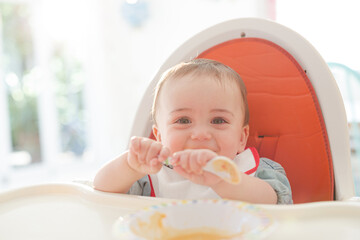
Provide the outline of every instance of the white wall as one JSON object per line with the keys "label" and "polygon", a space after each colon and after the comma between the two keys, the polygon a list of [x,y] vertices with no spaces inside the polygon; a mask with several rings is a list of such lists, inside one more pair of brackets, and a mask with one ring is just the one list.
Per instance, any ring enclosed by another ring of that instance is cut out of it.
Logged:
{"label": "white wall", "polygon": [[304,37],[315,47],[327,62],[338,62],[346,65],[358,71],[360,70],[360,33],[359,29],[360,17],[359,11],[360,7],[360,1],[356,0],[298,0],[294,1],[284,0],[277,0],[277,22],[289,27],[301,34]]}

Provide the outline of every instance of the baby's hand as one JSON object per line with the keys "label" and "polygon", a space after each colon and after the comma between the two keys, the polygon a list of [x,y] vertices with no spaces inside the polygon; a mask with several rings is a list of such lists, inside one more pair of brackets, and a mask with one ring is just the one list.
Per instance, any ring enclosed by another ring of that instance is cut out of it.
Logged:
{"label": "baby's hand", "polygon": [[174,170],[178,173],[184,177],[197,184],[205,185],[207,186],[211,186],[220,182],[221,178],[207,171],[203,171],[203,167],[213,158],[217,156],[216,152],[206,149],[188,149],[183,151],[177,152],[173,155],[171,162],[174,166]]}
{"label": "baby's hand", "polygon": [[152,140],[148,138],[140,137],[132,137],[130,143],[129,151],[127,160],[130,167],[135,171],[140,172],[146,174],[152,174],[156,173],[160,170],[162,166],[162,162],[168,158],[170,154],[170,150],[166,147],[165,147],[159,142]]}

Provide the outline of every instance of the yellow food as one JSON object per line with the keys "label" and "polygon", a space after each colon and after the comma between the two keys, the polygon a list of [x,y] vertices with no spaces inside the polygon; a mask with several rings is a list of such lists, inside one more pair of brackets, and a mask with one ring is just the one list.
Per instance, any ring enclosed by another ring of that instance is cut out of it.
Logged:
{"label": "yellow food", "polygon": [[221,239],[222,240],[229,239],[233,239],[238,236],[239,238],[241,234],[229,234],[217,229],[211,228],[206,228],[205,227],[196,229],[177,230],[171,233],[172,236],[169,236],[169,238],[165,238],[163,239],[176,240],[217,240]]}
{"label": "yellow food", "polygon": [[132,227],[131,229],[133,233],[140,237],[150,240],[207,240],[230,239],[236,239],[241,237],[242,233],[230,234],[225,231],[214,228],[209,227],[195,228],[182,229],[178,229],[171,227],[165,227],[163,224],[163,220],[166,216],[164,213],[156,212],[149,217],[149,222],[138,220],[137,223],[137,227]]}
{"label": "yellow food", "polygon": [[229,182],[234,184],[238,184],[240,181],[240,179],[237,167],[236,166],[234,163],[231,163],[223,159],[219,158],[212,162],[214,170],[218,172],[225,172],[229,173],[230,177],[230,179],[224,179],[227,180]]}
{"label": "yellow food", "polygon": [[159,240],[163,239],[164,235],[166,232],[166,230],[163,225],[162,221],[166,216],[165,214],[158,212],[156,212],[152,215],[151,215],[148,222],[137,220],[137,227],[132,227],[131,230],[137,235],[143,237],[147,239],[155,240]]}

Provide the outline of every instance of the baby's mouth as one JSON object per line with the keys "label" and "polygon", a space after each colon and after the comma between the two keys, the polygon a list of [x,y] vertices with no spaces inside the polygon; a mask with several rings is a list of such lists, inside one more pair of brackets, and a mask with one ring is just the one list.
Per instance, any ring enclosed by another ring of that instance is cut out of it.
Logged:
{"label": "baby's mouth", "polygon": [[203,149],[210,150],[216,153],[219,152],[219,149],[215,147],[209,146],[188,146],[187,148],[186,146],[184,150],[189,149]]}

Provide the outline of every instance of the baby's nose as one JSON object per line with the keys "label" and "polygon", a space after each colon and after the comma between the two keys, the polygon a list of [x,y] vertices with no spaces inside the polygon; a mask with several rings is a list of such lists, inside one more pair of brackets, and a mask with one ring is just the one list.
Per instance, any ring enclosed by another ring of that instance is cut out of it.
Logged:
{"label": "baby's nose", "polygon": [[191,134],[191,139],[194,140],[201,140],[199,141],[209,140],[211,138],[211,134],[206,127],[197,127],[195,128],[194,128]]}

